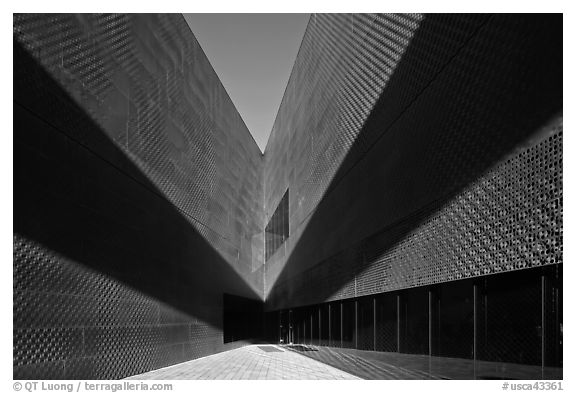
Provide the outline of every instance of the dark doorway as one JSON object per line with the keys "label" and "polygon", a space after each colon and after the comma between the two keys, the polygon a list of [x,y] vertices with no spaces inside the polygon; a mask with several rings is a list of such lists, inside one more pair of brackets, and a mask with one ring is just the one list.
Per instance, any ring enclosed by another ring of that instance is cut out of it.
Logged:
{"label": "dark doorway", "polygon": [[223,299],[223,311],[224,343],[242,340],[255,341],[262,339],[263,335],[263,303],[260,301],[232,295],[224,294]]}

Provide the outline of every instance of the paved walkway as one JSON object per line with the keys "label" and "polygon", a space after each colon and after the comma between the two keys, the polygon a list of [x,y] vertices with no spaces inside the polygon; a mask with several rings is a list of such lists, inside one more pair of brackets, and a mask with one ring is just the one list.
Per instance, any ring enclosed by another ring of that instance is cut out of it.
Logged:
{"label": "paved walkway", "polygon": [[161,379],[185,380],[208,379],[238,379],[263,380],[296,379],[300,380],[327,379],[360,379],[353,375],[303,355],[295,351],[287,350],[275,345],[252,345],[224,352],[186,362],[126,378],[130,379],[148,380]]}
{"label": "paved walkway", "polygon": [[517,379],[530,380],[549,379],[553,380],[562,379],[563,372],[562,368],[545,367],[505,363],[481,361],[443,357],[430,357],[426,355],[417,355],[398,353],[357,350],[296,344],[298,345],[282,347],[293,351],[297,351],[303,355],[340,369],[364,379],[398,379],[402,380],[417,379],[455,379],[459,380],[472,379]]}
{"label": "paved walkway", "polygon": [[562,368],[542,368],[538,366],[521,365],[460,359],[431,357],[424,355],[415,355],[346,349],[297,344],[284,346],[265,344],[263,345],[251,345],[134,376],[127,379],[188,379],[247,379],[254,380],[271,379],[275,380],[284,379],[308,380],[313,379],[395,379],[404,380],[415,379],[419,380],[432,379],[562,379]]}

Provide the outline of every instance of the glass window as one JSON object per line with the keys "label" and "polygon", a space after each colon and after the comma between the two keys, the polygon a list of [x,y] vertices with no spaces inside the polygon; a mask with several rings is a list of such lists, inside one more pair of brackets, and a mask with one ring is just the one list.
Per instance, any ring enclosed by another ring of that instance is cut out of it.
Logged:
{"label": "glass window", "polygon": [[265,229],[265,246],[266,244],[265,256],[266,262],[286,240],[289,236],[289,210],[288,206],[289,198],[289,190],[287,189]]}

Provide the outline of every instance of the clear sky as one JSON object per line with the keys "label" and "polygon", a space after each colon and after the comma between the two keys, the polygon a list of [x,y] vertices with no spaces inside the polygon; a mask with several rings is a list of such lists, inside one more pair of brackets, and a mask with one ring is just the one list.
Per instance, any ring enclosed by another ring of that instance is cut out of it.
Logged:
{"label": "clear sky", "polygon": [[303,36],[309,19],[310,14],[184,14],[185,18],[227,91],[236,107],[261,150],[264,151],[271,130]]}

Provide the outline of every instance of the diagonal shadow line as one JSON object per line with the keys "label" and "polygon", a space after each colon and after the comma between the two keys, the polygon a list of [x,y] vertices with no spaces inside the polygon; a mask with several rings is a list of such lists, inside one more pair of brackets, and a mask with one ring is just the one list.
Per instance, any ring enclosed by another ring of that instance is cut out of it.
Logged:
{"label": "diagonal shadow line", "polygon": [[[347,252],[373,235],[390,230],[396,232],[382,243],[382,254],[391,249],[429,217],[438,212],[448,201],[485,173],[491,167],[537,135],[541,129],[562,112],[562,15],[519,15],[493,16],[477,30],[468,42],[474,41],[491,45],[490,50],[484,49],[477,61],[485,68],[477,68],[478,75],[470,72],[453,72],[449,81],[437,74],[402,113],[393,125],[397,130],[381,130],[387,119],[387,109],[402,97],[403,90],[412,83],[410,71],[418,68],[432,36],[451,34],[442,30],[441,15],[427,15],[421,23],[393,74],[311,216],[304,230],[293,247],[266,297],[266,311],[325,301],[369,266]],[[338,253],[345,253],[340,268],[352,273],[347,277],[338,277],[330,293],[311,294],[304,303],[290,304],[298,279]],[[354,178],[365,176],[366,162],[388,159],[382,153],[396,153],[383,144],[390,141],[399,143],[398,152],[404,152],[402,159],[390,159],[391,166],[372,173],[372,185],[354,189]],[[532,38],[529,44],[521,42],[523,51],[510,51],[511,42],[493,40],[502,19],[516,26],[518,35]],[[462,110],[471,112],[474,116],[468,124],[459,124],[459,129],[450,123],[450,117]],[[436,134],[446,142],[439,153],[431,152]],[[530,64],[527,74],[517,73],[511,76],[510,69],[521,64]],[[338,210],[339,218],[348,228],[334,228],[333,212]],[[386,195],[375,183],[386,184],[387,179],[394,190]],[[425,156],[442,158],[431,165],[422,165]],[[378,218],[385,209],[396,211],[385,220]],[[429,190],[427,178],[443,179]],[[508,58],[494,60],[494,53],[508,53]],[[454,161],[463,163],[457,172],[452,168]],[[522,87],[520,91],[506,91],[511,86]],[[437,86],[439,81],[450,84],[447,88]],[[440,95],[445,101],[442,106],[436,103]],[[506,108],[506,112],[496,110],[495,104]],[[374,142],[367,153],[366,140]],[[330,249],[330,255],[322,253],[321,249]],[[371,140],[380,133],[387,136]],[[454,55],[450,62],[455,62],[459,57]],[[400,131],[408,134],[403,140]],[[388,203],[382,208],[384,196]],[[479,83],[479,76],[487,77]],[[459,65],[471,68],[470,64]]]}
{"label": "diagonal shadow line", "polygon": [[[116,145],[21,44],[14,39],[14,233],[62,256],[120,282],[187,315],[201,320],[222,330],[221,304],[223,292],[257,300],[262,298],[190,224],[183,215]],[[15,290],[47,288],[42,276],[26,276],[27,282],[18,282],[15,275]],[[50,292],[66,295],[74,288],[60,287],[53,283]],[[56,276],[44,266],[37,273]],[[15,274],[20,262],[15,260]]]}

